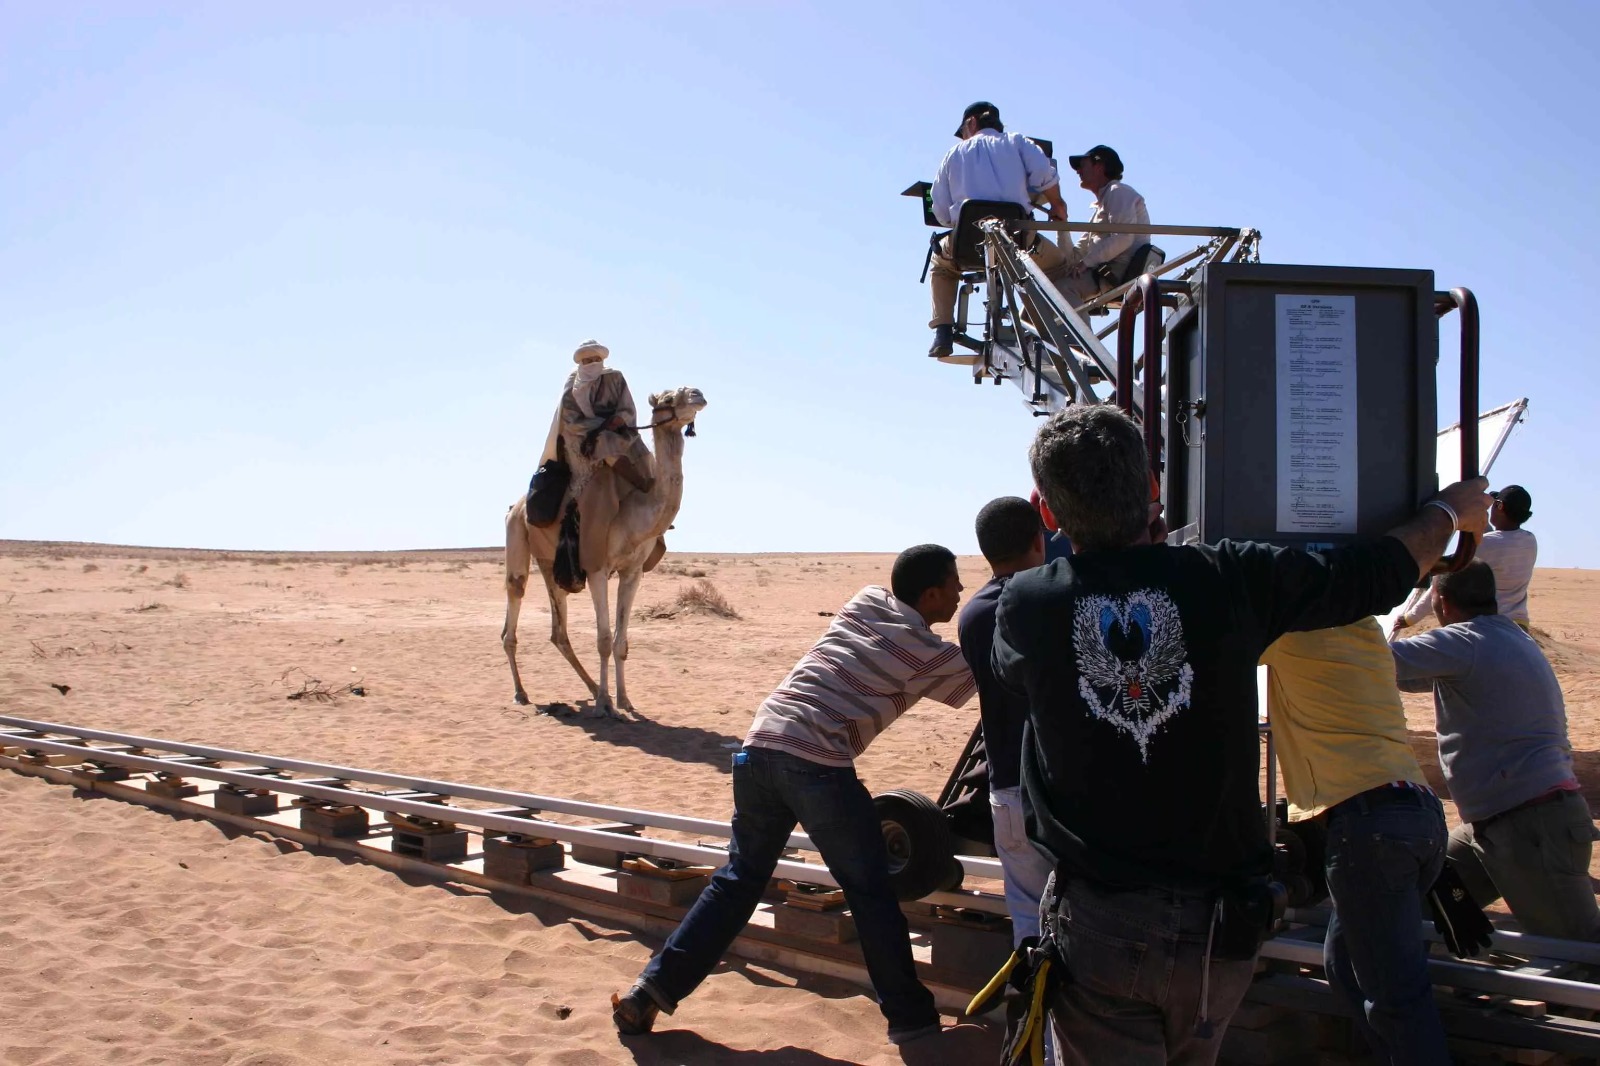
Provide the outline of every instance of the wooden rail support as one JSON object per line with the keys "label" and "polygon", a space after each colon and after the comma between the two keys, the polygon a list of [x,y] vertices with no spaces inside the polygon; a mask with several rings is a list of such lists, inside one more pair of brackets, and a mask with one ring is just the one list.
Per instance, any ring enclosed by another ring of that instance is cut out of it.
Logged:
{"label": "wooden rail support", "polygon": [[353,805],[335,805],[327,803],[309,803],[300,805],[300,828],[322,836],[341,837],[361,837],[367,835],[369,828],[368,814],[364,808]]}
{"label": "wooden rail support", "polygon": [[276,813],[279,809],[279,797],[267,788],[245,789],[229,783],[223,783],[213,794],[213,801],[217,810],[236,815],[253,816]]}
{"label": "wooden rail support", "polygon": [[684,906],[693,902],[707,885],[714,870],[710,867],[680,863],[674,860],[644,857],[624,859],[616,881],[620,896],[671,906]]}
{"label": "wooden rail support", "polygon": [[[570,848],[572,861],[579,863],[615,869],[620,868],[624,860],[630,857],[630,853],[608,846],[573,843]],[[636,836],[641,834],[641,826],[618,822],[605,822],[596,824],[583,827],[609,833]]]}
{"label": "wooden rail support", "polygon": [[565,854],[559,841],[548,838],[507,834],[503,836],[485,836],[483,844],[484,876],[518,885],[530,885],[532,873],[565,868]]}
{"label": "wooden rail support", "polygon": [[181,799],[198,795],[199,787],[187,781],[178,774],[161,771],[145,784],[146,791],[168,799]]}
{"label": "wooden rail support", "polygon": [[465,859],[468,848],[468,833],[450,822],[386,811],[384,818],[392,827],[392,849],[395,853],[434,862],[451,863]]}
{"label": "wooden rail support", "polygon": [[930,929],[931,961],[935,967],[957,973],[976,981],[980,986],[1002,967],[1011,954],[1013,943],[1013,927],[1010,919],[963,908],[940,907]]}
{"label": "wooden rail support", "polygon": [[858,933],[851,914],[846,908],[843,892],[839,890],[824,891],[810,885],[796,885],[788,894],[784,902],[773,909],[774,929],[778,933],[834,945],[855,942],[858,938]]}

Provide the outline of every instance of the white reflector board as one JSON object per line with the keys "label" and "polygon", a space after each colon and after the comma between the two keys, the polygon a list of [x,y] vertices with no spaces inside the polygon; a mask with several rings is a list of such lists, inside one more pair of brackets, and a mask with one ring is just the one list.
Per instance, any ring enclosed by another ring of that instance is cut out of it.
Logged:
{"label": "white reflector board", "polygon": [[[1529,402],[1526,397],[1479,415],[1478,425],[1479,441],[1480,473],[1487,475],[1513,429],[1522,420]],[[1438,432],[1436,467],[1440,488],[1460,480],[1460,424],[1456,423]]]}

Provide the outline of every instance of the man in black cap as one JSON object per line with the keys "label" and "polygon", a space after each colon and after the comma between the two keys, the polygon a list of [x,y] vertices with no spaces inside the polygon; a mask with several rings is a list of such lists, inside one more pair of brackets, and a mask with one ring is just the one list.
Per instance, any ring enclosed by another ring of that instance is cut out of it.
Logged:
{"label": "man in black cap", "polygon": [[[1126,281],[1136,255],[1152,242],[1147,234],[1090,232],[1081,237],[1077,245],[1080,260],[1070,268],[1066,286],[1058,285],[1062,292],[1076,303],[1082,303]],[[1150,225],[1150,220],[1144,199],[1137,191],[1122,182],[1123,165],[1117,153],[1106,145],[1097,145],[1083,154],[1069,156],[1069,164],[1079,177],[1081,186],[1096,196],[1090,222]],[[1163,255],[1153,263],[1146,262],[1145,267],[1152,267],[1165,259]]]}
{"label": "man in black cap", "polygon": [[[1528,592],[1537,556],[1537,543],[1535,535],[1521,526],[1532,516],[1531,494],[1521,485],[1509,485],[1491,494],[1494,500],[1489,516],[1492,529],[1482,537],[1475,553],[1475,559],[1487,564],[1494,574],[1498,614],[1509,618],[1525,631],[1529,631]],[[1394,625],[1394,632],[1398,632],[1430,616],[1435,610],[1432,585],[1417,595]]]}
{"label": "man in black cap", "polygon": [[[944,155],[931,190],[933,215],[941,225],[955,226],[963,203],[969,200],[1011,201],[1031,212],[1036,197],[1048,205],[1050,220],[1066,221],[1067,213],[1054,163],[1039,146],[1020,134],[1006,133],[997,108],[985,100],[969,105],[955,134],[961,141]],[[946,236],[933,256],[931,275],[933,314],[930,324],[936,335],[928,355],[937,357],[950,355],[953,349],[953,324],[960,274],[952,259],[953,236]],[[1077,254],[1070,249],[1065,252],[1045,237],[1035,235],[1029,250],[1035,262],[1060,289]]]}

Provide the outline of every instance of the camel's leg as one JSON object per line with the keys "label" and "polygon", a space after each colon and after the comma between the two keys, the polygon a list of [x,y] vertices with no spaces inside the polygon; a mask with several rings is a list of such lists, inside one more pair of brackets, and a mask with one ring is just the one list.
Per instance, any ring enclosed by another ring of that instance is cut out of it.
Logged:
{"label": "camel's leg", "polygon": [[514,701],[521,706],[529,702],[519,673],[516,655],[518,621],[529,574],[531,554],[526,525],[522,510],[523,504],[517,503],[507,515],[506,580],[507,606],[502,632],[502,644],[509,662],[514,682]]}
{"label": "camel's leg", "polygon": [[592,698],[597,694],[597,685],[577,657],[569,639],[567,629],[567,593],[556,584],[553,574],[552,564],[544,560],[538,560],[538,566],[549,596],[551,620],[551,641],[577,673],[586,686]]}
{"label": "camel's leg", "polygon": [[616,700],[618,708],[632,712],[634,708],[626,694],[624,669],[629,650],[628,639],[628,629],[634,601],[641,578],[641,569],[631,569],[619,575],[615,635],[613,647],[616,679]]}
{"label": "camel's leg", "polygon": [[595,695],[593,717],[619,717],[610,699],[608,683],[609,665],[613,649],[613,640],[608,605],[608,576],[603,570],[590,573],[588,583],[594,605],[599,661],[599,673],[598,690]]}

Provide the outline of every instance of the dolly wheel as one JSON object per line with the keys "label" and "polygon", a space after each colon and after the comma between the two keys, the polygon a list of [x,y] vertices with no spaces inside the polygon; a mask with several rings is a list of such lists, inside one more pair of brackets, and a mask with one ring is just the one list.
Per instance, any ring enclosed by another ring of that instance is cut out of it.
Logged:
{"label": "dolly wheel", "polygon": [[946,886],[952,877],[952,865],[957,869],[946,816],[933,801],[921,794],[906,790],[895,790],[873,797],[889,859],[890,880],[898,898],[904,901],[919,899]]}

